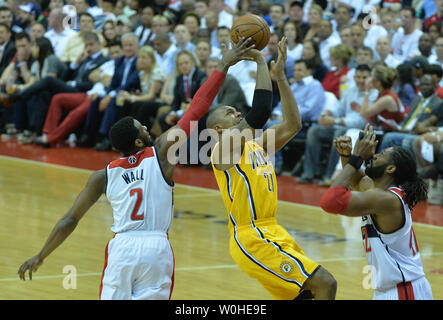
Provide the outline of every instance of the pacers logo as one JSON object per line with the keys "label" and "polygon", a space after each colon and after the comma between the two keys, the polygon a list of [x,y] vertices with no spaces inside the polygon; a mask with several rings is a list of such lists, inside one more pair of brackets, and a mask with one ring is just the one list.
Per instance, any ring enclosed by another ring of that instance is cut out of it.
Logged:
{"label": "pacers logo", "polygon": [[293,272],[294,268],[292,262],[288,261],[283,261],[280,265],[280,269],[283,273],[287,274],[291,274]]}
{"label": "pacers logo", "polygon": [[131,164],[135,164],[137,162],[137,158],[135,156],[131,156],[128,158],[128,162]]}

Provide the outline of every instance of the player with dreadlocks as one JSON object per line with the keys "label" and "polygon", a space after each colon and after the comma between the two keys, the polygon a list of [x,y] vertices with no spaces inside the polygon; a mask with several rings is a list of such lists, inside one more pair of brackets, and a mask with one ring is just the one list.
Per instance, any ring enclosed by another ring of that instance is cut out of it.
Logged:
{"label": "player with dreadlocks", "polygon": [[[432,291],[424,273],[419,248],[412,224],[411,211],[417,203],[427,199],[427,185],[417,174],[414,156],[406,149],[399,147],[388,148],[375,155],[377,143],[375,132],[371,126],[367,125],[363,133],[357,141],[351,155],[352,146],[350,137],[342,136],[334,140],[334,145],[341,156],[343,166],[343,170],[333,181],[331,186],[324,194],[321,199],[321,206],[326,212],[354,217],[362,217],[362,236],[368,264],[372,266],[371,272],[375,274],[374,293],[373,300],[395,300],[432,299]],[[366,166],[364,173],[360,168],[365,160]]]}

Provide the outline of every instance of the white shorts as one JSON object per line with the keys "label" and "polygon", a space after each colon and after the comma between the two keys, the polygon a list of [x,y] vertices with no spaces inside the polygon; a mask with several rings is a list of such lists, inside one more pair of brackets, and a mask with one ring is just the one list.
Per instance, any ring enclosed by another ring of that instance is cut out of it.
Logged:
{"label": "white shorts", "polygon": [[166,300],[170,299],[173,287],[174,267],[174,258],[171,246],[165,232],[158,232],[131,231],[117,234],[108,243],[106,248],[105,265],[103,272],[100,290],[100,299],[105,300]]}
{"label": "white shorts", "polygon": [[375,290],[373,298],[375,300],[433,300],[432,291],[431,287],[428,281],[424,276],[420,278],[410,282],[406,282],[406,284],[400,283],[395,287],[390,289],[384,290]]}

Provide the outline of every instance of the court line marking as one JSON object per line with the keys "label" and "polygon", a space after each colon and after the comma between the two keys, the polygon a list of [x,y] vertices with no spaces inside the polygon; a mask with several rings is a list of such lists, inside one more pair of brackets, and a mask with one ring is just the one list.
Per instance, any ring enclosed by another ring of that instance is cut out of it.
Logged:
{"label": "court line marking", "polygon": [[[77,171],[85,173],[90,173],[94,172],[94,170],[78,168],[64,165],[49,163],[41,161],[19,158],[14,157],[10,156],[0,155],[0,159],[4,159],[14,161],[36,164],[41,166],[45,166],[54,167],[60,169],[68,170]],[[196,190],[213,193],[220,194],[220,191],[208,188],[187,185],[176,183],[175,182],[175,186],[180,187]],[[312,209],[321,210],[320,207],[311,205],[296,203],[283,200],[278,200],[278,203],[297,207],[302,208],[307,208]],[[417,222],[413,222],[413,224],[424,227],[434,229],[443,230],[443,226],[439,226]]]}
{"label": "court line marking", "polygon": [[[176,267],[174,271],[199,271],[204,270],[227,269],[239,269],[238,265],[233,264],[231,265],[221,265],[205,266],[183,267]],[[366,257],[341,257],[339,258],[313,259],[312,260],[319,263],[330,262],[340,262],[355,261],[366,260]],[[52,279],[63,278],[74,275],[71,273],[67,274],[50,275],[42,276],[38,276],[34,275],[32,279],[36,280]],[[102,276],[102,272],[93,272],[89,273],[77,273],[76,276],[79,277]],[[422,253],[421,256],[423,258],[427,258],[435,256],[442,256],[443,252],[436,252],[432,253]],[[20,281],[19,276],[12,278],[0,278],[0,282]]]}

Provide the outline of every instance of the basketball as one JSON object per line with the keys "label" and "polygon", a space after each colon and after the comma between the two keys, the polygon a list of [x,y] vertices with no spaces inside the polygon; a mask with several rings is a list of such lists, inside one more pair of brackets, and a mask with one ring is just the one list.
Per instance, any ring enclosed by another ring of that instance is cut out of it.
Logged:
{"label": "basketball", "polygon": [[261,17],[257,15],[244,15],[235,20],[232,26],[231,31],[231,41],[236,44],[241,36],[245,38],[251,37],[255,45],[255,49],[260,51],[264,49],[268,43],[270,36],[270,30],[268,25],[266,21]]}

